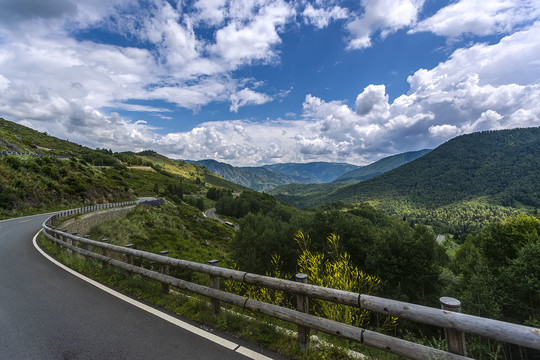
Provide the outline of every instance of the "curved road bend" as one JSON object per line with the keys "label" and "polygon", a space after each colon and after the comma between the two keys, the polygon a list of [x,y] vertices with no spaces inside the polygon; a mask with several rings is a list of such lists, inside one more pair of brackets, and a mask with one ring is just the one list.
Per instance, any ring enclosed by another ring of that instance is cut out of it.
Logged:
{"label": "curved road bend", "polygon": [[[11,359],[166,359],[264,359],[281,357],[262,349],[247,350],[254,347],[225,334],[218,334],[223,339],[216,342],[195,334],[136,307],[78,278],[49,261],[33,246],[32,239],[48,215],[38,215],[29,217],[0,221],[0,359]],[[241,354],[252,353],[248,357]]]}
{"label": "curved road bend", "polygon": [[[228,223],[227,222],[219,218],[215,215],[216,209],[217,208],[212,208],[203,212],[203,215],[208,218],[216,220],[222,224]],[[240,227],[236,224],[232,224],[233,228],[237,231],[239,231]]]}
{"label": "curved road bend", "polygon": [[208,218],[216,220],[221,223],[225,223],[226,222],[220,219],[215,215],[216,209],[217,208],[212,208],[203,212],[203,215]]}

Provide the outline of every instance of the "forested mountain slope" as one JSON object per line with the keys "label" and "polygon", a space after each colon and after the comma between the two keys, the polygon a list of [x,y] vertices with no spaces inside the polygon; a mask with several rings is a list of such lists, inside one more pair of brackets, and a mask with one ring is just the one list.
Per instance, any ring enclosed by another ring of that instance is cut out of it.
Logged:
{"label": "forested mountain slope", "polygon": [[333,181],[335,182],[351,184],[366,180],[374,177],[394,169],[418,158],[426,154],[432,150],[430,149],[423,149],[423,150],[408,152],[387,157],[384,158],[369,165],[356,169],[345,174]]}
{"label": "forested mountain slope", "polygon": [[327,183],[335,181],[339,177],[349,172],[359,168],[358,166],[346,163],[318,162],[312,162],[308,163],[287,163],[267,165],[263,166],[264,168],[283,173],[290,176],[299,177],[308,179],[302,183]]}
{"label": "forested mountain slope", "polygon": [[352,203],[368,201],[376,207],[392,215],[436,225],[440,223],[452,224],[448,230],[454,232],[465,231],[451,227],[467,227],[473,223],[481,227],[482,222],[494,221],[515,213],[517,209],[533,212],[540,207],[540,128],[521,129],[481,132],[456,137],[420,158],[379,176],[359,183],[338,188],[328,193],[297,195],[276,195],[278,199],[300,207],[309,207],[328,202],[341,201]]}
{"label": "forested mountain slope", "polygon": [[[179,200],[186,194],[205,193],[207,186],[215,186],[236,191],[243,191],[244,187],[227,181],[201,166],[173,161],[152,151],[147,151],[136,154],[131,152],[115,153],[106,149],[91,149],[68,141],[62,140],[6,120],[0,118],[0,198],[0,218],[9,217],[77,206],[134,199],[138,196],[156,195],[165,196]],[[17,153],[17,155],[5,155],[8,153]]]}
{"label": "forested mountain slope", "polygon": [[240,185],[259,191],[267,191],[281,185],[293,183],[308,183],[308,179],[295,176],[291,176],[278,172],[259,167],[237,167],[210,159],[197,161],[185,160],[186,163],[196,164],[205,167],[212,172],[221,176],[225,179]]}

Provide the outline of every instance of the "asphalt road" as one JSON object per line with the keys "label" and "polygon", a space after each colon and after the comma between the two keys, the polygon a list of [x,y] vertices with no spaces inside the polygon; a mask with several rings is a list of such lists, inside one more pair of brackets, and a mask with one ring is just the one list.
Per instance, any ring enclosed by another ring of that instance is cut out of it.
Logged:
{"label": "asphalt road", "polygon": [[252,349],[271,358],[276,358],[275,354],[252,346],[225,334],[211,333],[225,338],[226,346],[186,330],[109,294],[69,273],[48,260],[33,246],[32,239],[47,216],[38,215],[30,217],[0,221],[0,359],[146,359],[231,359],[268,358],[257,354],[247,357],[239,354],[248,352]]}
{"label": "asphalt road", "polygon": [[[203,215],[208,218],[216,220],[222,224],[225,224],[226,222],[222,220],[215,215],[216,209],[217,208],[212,208],[203,212]],[[239,226],[235,224],[232,224],[233,228],[237,231],[239,230]]]}

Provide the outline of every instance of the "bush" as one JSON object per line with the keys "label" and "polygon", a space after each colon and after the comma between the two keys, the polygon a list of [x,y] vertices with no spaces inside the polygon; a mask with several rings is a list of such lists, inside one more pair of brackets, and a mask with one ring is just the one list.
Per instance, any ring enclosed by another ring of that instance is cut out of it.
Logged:
{"label": "bush", "polygon": [[5,158],[5,163],[13,169],[15,170],[19,170],[22,165],[22,164],[21,160],[14,156],[9,156]]}

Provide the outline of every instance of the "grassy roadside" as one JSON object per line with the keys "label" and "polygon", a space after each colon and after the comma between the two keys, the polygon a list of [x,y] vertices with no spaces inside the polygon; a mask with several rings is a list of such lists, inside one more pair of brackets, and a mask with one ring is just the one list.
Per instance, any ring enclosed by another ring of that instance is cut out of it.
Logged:
{"label": "grassy roadside", "polygon": [[[333,360],[349,358],[344,351],[336,347],[347,345],[345,341],[334,341],[334,345],[311,347],[304,351],[298,350],[295,338],[279,330],[278,328],[295,331],[295,326],[260,314],[254,313],[228,305],[222,303],[222,311],[219,316],[214,316],[212,305],[206,298],[177,289],[173,290],[167,295],[161,294],[161,286],[159,282],[106,265],[94,259],[88,259],[79,254],[72,254],[62,249],[60,250],[49,240],[41,234],[38,239],[40,245],[45,251],[70,268],[118,291],[128,295],[138,300],[158,307],[175,314],[214,328],[222,330],[294,359],[304,359],[309,360],[324,359]],[[319,337],[328,341],[326,334],[315,333]],[[375,358],[398,359],[391,355]]]}
{"label": "grassy roadside", "polygon": [[[296,331],[295,325],[231,306],[222,303],[223,310],[219,317],[214,316],[209,299],[174,289],[167,295],[161,294],[161,283],[108,266],[104,266],[101,262],[61,250],[42,235],[39,242],[46,251],[71,268],[85,275],[132,297],[159,307],[178,315],[227,332],[294,359],[349,359],[345,351],[337,347],[350,348],[379,359],[398,359],[395,356],[347,342],[323,333],[313,332],[318,338],[330,344],[314,346],[304,352],[298,351],[296,339],[289,334]],[[169,256],[197,262],[204,263],[211,259],[220,259],[220,266],[229,268],[235,266],[228,249],[232,237],[236,236],[236,231],[230,227],[204,217],[197,208],[184,203],[179,204],[167,200],[164,205],[153,207],[141,206],[130,212],[126,217],[110,220],[94,228],[90,233],[92,239],[108,238],[110,243],[122,246],[131,243],[138,249],[158,253],[163,250],[169,250]],[[170,275],[207,286],[209,282],[208,276],[170,268]],[[159,271],[158,266],[146,261],[142,266]],[[285,333],[277,328],[285,329],[289,333]],[[222,288],[228,287],[223,281]],[[291,294],[291,303],[295,300]]]}
{"label": "grassy roadside", "polygon": [[[399,357],[355,343],[348,342],[323,333],[313,332],[320,340],[332,344],[312,347],[305,352],[298,351],[295,337],[276,329],[276,326],[292,332],[296,332],[296,326],[282,321],[234,307],[222,304],[224,310],[220,316],[215,317],[208,299],[176,290],[167,295],[161,295],[161,283],[136,275],[130,275],[121,270],[102,265],[101,262],[58,250],[48,239],[41,239],[44,248],[68,266],[100,282],[142,301],[147,302],[176,314],[215,328],[223,330],[295,359],[350,359],[347,353],[339,348],[355,350],[373,359],[398,359]],[[211,259],[219,259],[222,267],[231,268],[235,266],[230,251],[231,242],[237,234],[233,228],[204,217],[198,208],[182,202],[166,201],[163,205],[150,207],[141,206],[130,212],[126,217],[114,219],[103,223],[91,230],[90,235],[92,239],[108,238],[110,243],[122,246],[133,244],[136,249],[157,253],[167,249],[171,257],[202,263],[206,263]],[[207,275],[171,268],[170,275],[208,287],[209,279]],[[159,271],[159,266],[146,261],[142,263],[135,261],[136,265],[141,265],[148,269]],[[433,345],[430,340],[408,339],[428,345]],[[285,295],[290,304],[296,304],[295,296]],[[222,288],[234,292],[228,285],[223,281]]]}

